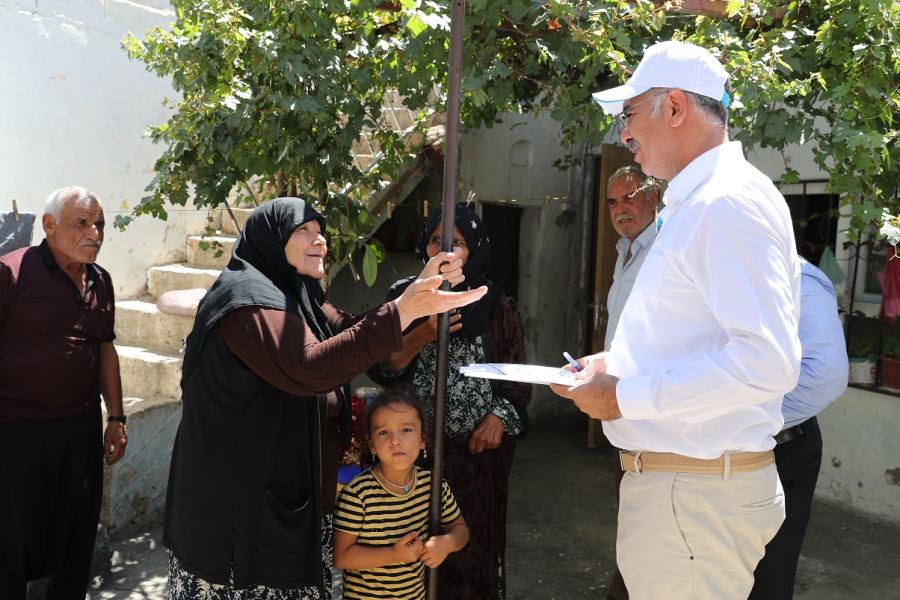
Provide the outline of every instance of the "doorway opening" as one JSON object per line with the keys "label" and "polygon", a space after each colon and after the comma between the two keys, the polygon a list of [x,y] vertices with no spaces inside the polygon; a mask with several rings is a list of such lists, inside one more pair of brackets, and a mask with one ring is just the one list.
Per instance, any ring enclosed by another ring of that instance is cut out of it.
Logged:
{"label": "doorway opening", "polygon": [[501,285],[506,295],[518,301],[519,273],[519,257],[521,208],[500,204],[482,203],[481,208],[481,218],[491,243],[491,264],[488,275],[488,279],[497,284]]}

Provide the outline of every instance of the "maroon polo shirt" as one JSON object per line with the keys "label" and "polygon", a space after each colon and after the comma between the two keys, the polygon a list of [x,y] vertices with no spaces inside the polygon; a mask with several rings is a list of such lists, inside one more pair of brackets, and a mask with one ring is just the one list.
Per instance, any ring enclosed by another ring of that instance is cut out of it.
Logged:
{"label": "maroon polo shirt", "polygon": [[83,298],[75,284],[57,264],[45,240],[39,246],[17,250],[0,257],[0,421],[31,421],[77,416],[98,407],[100,400],[100,345],[114,339],[114,296],[111,278],[105,270],[94,264],[87,265],[87,287]]}

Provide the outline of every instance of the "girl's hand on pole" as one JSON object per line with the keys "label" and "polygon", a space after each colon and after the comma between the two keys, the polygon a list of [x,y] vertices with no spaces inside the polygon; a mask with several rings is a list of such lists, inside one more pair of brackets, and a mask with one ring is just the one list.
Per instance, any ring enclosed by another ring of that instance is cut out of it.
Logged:
{"label": "girl's hand on pole", "polygon": [[430,537],[425,543],[423,550],[419,558],[420,561],[430,568],[437,568],[455,548],[452,539],[447,535],[438,535]]}
{"label": "girl's hand on pole", "polygon": [[462,549],[469,541],[469,531],[464,519],[461,515],[446,525],[445,534],[432,536],[425,543],[419,560],[429,567],[434,568],[440,565],[446,558],[448,554]]}
{"label": "girl's hand on pole", "polygon": [[419,539],[417,531],[411,531],[397,541],[393,544],[394,554],[397,563],[405,564],[415,562],[419,560],[423,550],[423,542]]}

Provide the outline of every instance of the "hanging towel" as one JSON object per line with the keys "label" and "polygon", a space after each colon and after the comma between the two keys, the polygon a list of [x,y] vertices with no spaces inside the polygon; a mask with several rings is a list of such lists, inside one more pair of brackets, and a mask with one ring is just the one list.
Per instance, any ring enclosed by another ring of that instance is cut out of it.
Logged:
{"label": "hanging towel", "polygon": [[23,247],[30,246],[35,222],[35,215],[30,213],[23,213],[19,212],[17,220],[16,214],[12,213],[0,213],[0,256]]}

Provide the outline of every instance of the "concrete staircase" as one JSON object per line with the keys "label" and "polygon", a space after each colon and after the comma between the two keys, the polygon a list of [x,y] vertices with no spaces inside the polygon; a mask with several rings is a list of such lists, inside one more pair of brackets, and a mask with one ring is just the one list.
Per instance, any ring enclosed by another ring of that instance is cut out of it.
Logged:
{"label": "concrete staircase", "polygon": [[[230,257],[237,230],[227,212],[223,211],[213,222],[222,228],[213,236],[192,235],[186,239],[184,262],[153,267],[148,270],[146,293],[139,298],[122,300],[116,303],[116,345],[119,356],[129,437],[126,455],[117,465],[105,467],[104,496],[101,520],[110,538],[119,539],[157,527],[162,521],[171,451],[181,412],[181,394],[180,385],[183,341],[193,327],[193,317],[162,312],[157,307],[157,300],[167,291],[210,287]],[[247,209],[232,209],[241,227],[251,211]],[[210,247],[205,250],[200,246],[203,241]]]}

